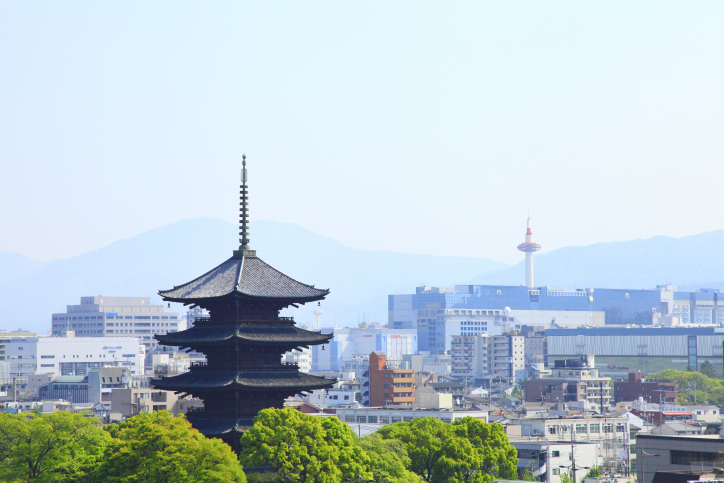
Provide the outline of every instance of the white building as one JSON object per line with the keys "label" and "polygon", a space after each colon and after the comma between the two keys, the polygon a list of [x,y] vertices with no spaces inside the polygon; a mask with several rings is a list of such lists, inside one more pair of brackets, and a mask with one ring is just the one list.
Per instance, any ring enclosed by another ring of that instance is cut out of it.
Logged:
{"label": "white building", "polygon": [[578,417],[574,418],[533,418],[516,420],[511,424],[520,424],[520,439],[528,438],[529,441],[547,442],[584,443],[597,443],[598,452],[595,464],[606,471],[617,473],[625,473],[630,455],[630,433],[629,420],[624,417]]}
{"label": "white building", "polygon": [[312,351],[312,368],[313,372],[336,371],[341,370],[343,362],[356,360],[356,358],[365,357],[376,351],[384,352],[389,360],[402,360],[404,355],[416,354],[418,349],[417,342],[417,330],[394,330],[382,328],[369,327],[367,328],[352,328],[334,329],[334,337],[328,344],[313,346]]}
{"label": "white building", "polygon": [[598,465],[599,444],[595,443],[532,442],[510,438],[510,443],[518,452],[518,469],[520,474],[524,474],[527,470],[531,476],[535,477],[537,481],[545,481],[549,483],[561,483],[561,475],[568,475],[573,481],[573,471],[575,467],[575,482],[581,483],[588,469]]}
{"label": "white building", "polygon": [[137,337],[150,349],[157,347],[157,343],[153,335],[179,331],[179,318],[177,312],[165,312],[163,304],[151,304],[149,297],[121,297],[87,296],[81,298],[81,305],[68,305],[66,313],[56,313],[52,315],[52,335],[57,337],[64,336],[70,331],[74,331],[76,336],[91,337]]}
{"label": "white building", "polygon": [[144,375],[145,347],[136,337],[34,337],[7,340],[5,345],[6,357],[10,377],[22,377],[35,374],[51,374],[55,376],[86,375],[89,369],[110,365],[128,367],[133,375]]}
{"label": "white building", "polygon": [[452,335],[451,351],[452,361],[452,375],[458,377],[468,377],[473,378],[496,374],[515,380],[516,371],[525,369],[525,351],[524,336],[506,335],[492,336],[484,334],[476,335]]}

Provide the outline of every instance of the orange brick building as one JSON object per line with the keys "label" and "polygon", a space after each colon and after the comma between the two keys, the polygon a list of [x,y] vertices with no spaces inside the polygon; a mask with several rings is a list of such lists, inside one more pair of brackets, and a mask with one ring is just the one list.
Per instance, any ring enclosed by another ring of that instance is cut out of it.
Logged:
{"label": "orange brick building", "polygon": [[385,353],[378,351],[370,353],[369,360],[369,370],[370,406],[411,406],[415,401],[414,372],[412,369],[389,369],[387,366],[387,359]]}

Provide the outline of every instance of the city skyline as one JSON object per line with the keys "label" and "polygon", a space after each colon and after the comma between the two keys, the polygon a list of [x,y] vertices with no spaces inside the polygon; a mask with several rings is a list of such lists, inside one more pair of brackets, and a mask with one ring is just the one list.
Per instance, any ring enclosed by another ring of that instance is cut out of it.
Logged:
{"label": "city skyline", "polygon": [[663,236],[679,237],[721,229],[721,220],[704,209],[717,203],[723,158],[724,66],[712,60],[722,58],[724,4],[706,1],[683,9],[674,3],[583,5],[570,2],[555,4],[484,5],[471,2],[449,5],[409,3],[352,5],[252,5],[138,4],[134,7],[87,3],[41,5],[6,3],[0,6],[0,64],[8,74],[0,79],[0,152],[5,174],[0,197],[2,203],[0,251],[20,253],[35,260],[67,258],[161,226],[201,216],[236,220],[236,186],[243,152],[248,156],[252,220],[268,219],[294,223],[354,248],[488,258],[511,264],[523,260],[516,248],[529,209],[543,254],[562,247]]}

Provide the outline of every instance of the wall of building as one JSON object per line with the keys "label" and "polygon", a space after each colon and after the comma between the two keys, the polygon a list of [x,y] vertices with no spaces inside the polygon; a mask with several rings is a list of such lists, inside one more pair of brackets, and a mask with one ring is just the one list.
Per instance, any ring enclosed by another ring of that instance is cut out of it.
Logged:
{"label": "wall of building", "polygon": [[6,342],[6,355],[9,368],[10,377],[35,374],[74,375],[85,375],[89,369],[106,365],[115,365],[128,367],[134,375],[144,375],[145,346],[135,337],[102,338],[98,337],[37,337],[33,338],[12,339]]}

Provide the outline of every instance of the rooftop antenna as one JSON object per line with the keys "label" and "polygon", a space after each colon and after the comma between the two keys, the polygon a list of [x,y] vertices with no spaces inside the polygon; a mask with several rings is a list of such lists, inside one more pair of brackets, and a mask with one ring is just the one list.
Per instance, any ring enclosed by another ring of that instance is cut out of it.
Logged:
{"label": "rooftop antenna", "polygon": [[247,174],[246,165],[246,155],[243,153],[242,160],[241,180],[240,191],[240,201],[239,224],[239,250],[234,252],[234,255],[239,257],[246,256],[255,256],[255,251],[249,249],[249,245],[248,210]]}

